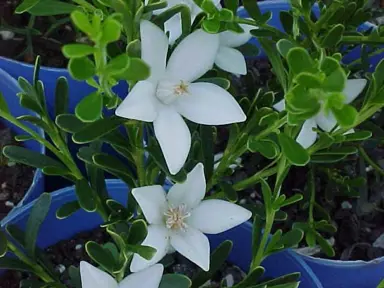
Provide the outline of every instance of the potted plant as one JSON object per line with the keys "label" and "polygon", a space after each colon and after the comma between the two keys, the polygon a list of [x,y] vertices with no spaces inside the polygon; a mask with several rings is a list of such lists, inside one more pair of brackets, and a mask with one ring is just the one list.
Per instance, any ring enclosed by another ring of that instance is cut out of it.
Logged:
{"label": "potted plant", "polygon": [[[19,209],[23,205],[30,202],[35,199],[43,192],[44,180],[42,173],[40,169],[35,170],[22,164],[17,164],[10,162],[2,155],[0,163],[1,184],[0,217],[0,221],[6,221],[7,216]],[[33,118],[33,113],[24,108],[19,105],[18,101],[15,97],[21,90],[16,81],[4,71],[0,69],[0,92],[3,94],[4,100],[9,108],[8,112],[15,116],[21,116]],[[1,147],[12,144],[18,144],[12,137],[17,135],[21,139],[25,136],[25,132],[17,126],[1,119],[0,125],[1,137]],[[38,153],[44,153],[44,146],[34,141],[25,141],[22,145],[27,148]],[[27,128],[37,136],[44,138],[44,134],[42,129],[35,127],[31,125],[25,124]]]}
{"label": "potted plant", "polygon": [[[293,35],[287,34],[268,24],[271,13],[262,13],[255,1],[242,1],[250,18],[237,17],[238,5],[237,1],[226,1],[224,7],[211,0],[179,3],[153,2],[115,2],[97,1],[110,13],[90,15],[80,9],[71,12],[71,21],[91,40],[93,44],[68,44],[63,47],[72,75],[93,85],[96,78],[105,93],[95,93],[81,100],[73,114],[68,113],[67,104],[60,97],[54,119],[44,107],[43,84],[23,82],[23,90],[30,100],[20,102],[40,113],[42,126],[51,142],[43,143],[58,159],[34,153],[19,147],[7,147],[2,151],[10,160],[37,166],[50,176],[61,176],[75,184],[65,202],[55,199],[62,191],[52,195],[45,193],[22,213],[21,221],[7,222],[1,235],[1,251],[3,267],[28,270],[28,274],[17,276],[16,284],[87,287],[96,286],[126,287],[138,281],[147,281],[154,287],[227,286],[238,287],[298,287],[300,281],[309,287],[322,286],[290,249],[302,243],[303,237],[328,248],[325,234],[320,234],[316,229],[330,230],[334,227],[327,220],[313,222],[313,226],[300,223],[283,231],[280,227],[289,221],[286,209],[303,202],[304,195],[287,188],[289,172],[304,167],[313,175],[319,162],[329,161],[338,162],[357,151],[350,142],[360,142],[371,137],[372,132],[351,130],[371,117],[383,107],[381,74],[383,64],[379,64],[371,78],[353,79],[344,66],[338,45],[339,41],[362,43],[381,40],[366,35],[344,36],[343,21],[330,36],[312,25],[306,38],[299,33],[303,28],[302,17],[310,18],[311,5],[303,7],[301,3],[294,3],[297,11],[306,12],[284,15],[291,19]],[[266,87],[238,87],[240,75],[247,75],[247,64],[242,52],[253,48],[246,44],[252,36],[257,37],[272,66],[274,75]],[[40,223],[60,223],[52,214],[63,221],[76,221],[64,236],[46,235]],[[123,194],[104,181],[105,172],[115,175],[127,184],[125,206],[119,199]],[[127,80],[132,89],[123,101],[109,90],[118,78]],[[111,58],[107,52],[107,44],[118,42],[124,34],[127,38],[126,52]],[[85,163],[86,171],[80,171],[67,146],[69,136],[75,143],[83,144],[76,156]],[[130,165],[101,150],[102,144],[108,144],[128,161]],[[367,91],[367,100],[356,108],[352,102],[369,85],[377,85]],[[54,256],[63,248],[76,251],[86,247],[75,256]],[[255,202],[245,204],[241,196],[251,189]],[[319,23],[333,23],[320,18],[334,11],[322,6]],[[84,236],[74,233],[95,227],[100,222],[99,229]],[[248,231],[238,240],[236,227]],[[46,242],[36,247],[39,231]],[[104,107],[110,108],[115,115],[104,113]],[[215,159],[214,152],[223,152],[219,159]],[[299,269],[303,279],[290,268]],[[228,257],[232,244],[235,253]],[[7,256],[7,252],[13,253],[18,259]],[[238,271],[228,276],[227,269]],[[234,255],[241,255],[241,261],[235,260]],[[161,276],[164,268],[170,275]],[[238,170],[239,156],[243,167]],[[211,249],[222,242],[211,255]],[[245,224],[252,217],[253,225]],[[264,275],[264,266],[271,271]],[[97,213],[100,221],[92,220]],[[67,258],[75,259],[69,264]],[[38,156],[42,161],[33,161]]]}

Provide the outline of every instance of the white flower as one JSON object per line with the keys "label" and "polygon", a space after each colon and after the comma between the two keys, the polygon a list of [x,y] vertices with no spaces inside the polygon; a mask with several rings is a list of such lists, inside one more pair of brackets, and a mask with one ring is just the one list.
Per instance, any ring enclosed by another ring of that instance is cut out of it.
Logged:
{"label": "white flower", "polygon": [[158,288],[163,274],[164,267],[160,264],[153,265],[153,266],[137,273],[134,273],[129,275],[119,283],[110,275],[103,271],[84,261],[80,261],[80,269],[82,288],[135,288],[139,287],[152,288]]}
{"label": "white flower", "polygon": [[132,190],[132,194],[140,206],[148,223],[148,235],[141,245],[146,245],[154,247],[157,251],[153,258],[149,261],[136,254],[134,255],[130,268],[133,272],[138,271],[156,263],[162,259],[167,253],[175,250],[199,266],[206,271],[209,271],[210,261],[210,247],[208,239],[203,233],[212,234],[220,233],[230,229],[248,220],[251,216],[251,212],[235,204],[222,200],[203,200],[206,188],[203,165],[199,163],[195,167],[188,175],[185,183],[178,183],[173,186],[167,194],[160,185],[136,188]]}
{"label": "white flower", "polygon": [[[312,129],[319,127],[324,131],[329,132],[336,126],[337,122],[332,112],[330,110],[327,115],[323,110],[319,110],[321,111],[315,116],[305,121],[299,134],[295,140],[305,148],[312,146],[316,140],[317,136],[317,132]],[[352,79],[347,81],[346,86],[343,92],[345,96],[345,104],[351,103],[362,91],[366,85],[367,81],[366,79]],[[282,112],[285,108],[285,103],[284,99],[277,103],[273,107],[277,110]],[[353,130],[346,132],[346,134],[352,132]]]}
{"label": "white flower", "polygon": [[238,33],[230,31],[225,31],[219,34],[220,38],[220,46],[215,60],[215,64],[220,68],[225,71],[235,74],[245,75],[247,72],[246,68],[246,64],[244,56],[239,50],[235,49],[235,47],[238,47],[247,43],[251,38],[250,30],[258,28],[253,26],[244,24],[240,24],[244,31],[243,33]]}
{"label": "white flower", "polygon": [[118,108],[115,114],[121,117],[149,122],[154,122],[154,130],[168,166],[171,173],[176,174],[183,166],[189,153],[191,142],[190,132],[182,117],[199,124],[210,125],[221,125],[246,121],[246,116],[239,105],[229,92],[218,86],[207,82],[192,83],[212,68],[219,47],[219,36],[215,34],[209,34],[201,30],[196,31],[187,37],[175,48],[166,66],[166,59],[168,48],[168,39],[161,29],[148,21],[141,21],[141,28],[142,58],[151,68],[151,74],[149,78],[136,84]]}

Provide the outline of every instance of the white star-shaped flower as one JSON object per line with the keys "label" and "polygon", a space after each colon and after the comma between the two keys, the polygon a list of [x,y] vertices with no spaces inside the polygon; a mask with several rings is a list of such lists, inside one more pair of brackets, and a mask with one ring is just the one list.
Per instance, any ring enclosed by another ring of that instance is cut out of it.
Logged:
{"label": "white star-shaped flower", "polygon": [[116,115],[121,117],[154,123],[155,136],[158,140],[170,172],[175,175],[183,166],[187,158],[191,144],[191,137],[189,129],[182,117],[199,124],[210,125],[222,125],[246,121],[246,116],[239,105],[229,92],[215,84],[203,82],[197,83],[192,83],[212,68],[219,46],[219,36],[215,34],[209,34],[201,30],[197,30],[184,39],[174,50],[167,63],[166,58],[168,50],[168,39],[162,30],[150,22],[143,20],[140,25],[142,49],[142,58],[151,68],[151,74],[149,78],[136,84],[121,104],[116,110]]}
{"label": "white star-shaped flower", "polygon": [[134,255],[130,269],[134,272],[139,271],[159,261],[169,252],[175,250],[202,268],[203,270],[208,271],[210,264],[210,247],[208,239],[203,233],[210,234],[218,234],[230,229],[248,220],[252,216],[251,212],[235,204],[222,200],[210,199],[212,200],[203,200],[206,188],[203,165],[199,163],[195,167],[188,175],[186,181],[182,183],[175,184],[167,194],[160,185],[136,188],[131,191],[142,210],[145,217],[149,224],[147,237],[141,244],[154,247],[157,251],[152,259],[148,261],[137,254]]}
{"label": "white star-shaped flower", "polygon": [[103,271],[84,261],[80,261],[80,272],[81,278],[82,288],[135,288],[139,287],[152,288],[158,288],[163,274],[164,267],[160,264],[153,265],[153,266],[139,272],[135,273],[129,275],[119,283],[110,275]]}
{"label": "white star-shaped flower", "polygon": [[[337,125],[337,121],[334,116],[330,110],[327,114],[321,109],[319,113],[313,117],[305,121],[296,139],[296,141],[300,144],[305,148],[308,148],[314,144],[316,140],[317,136],[317,132],[312,129],[319,127],[324,131],[329,132]],[[366,85],[367,81],[366,79],[351,79],[346,81],[346,86],[343,92],[345,96],[345,104],[351,103],[362,91]],[[284,99],[277,103],[273,106],[276,110],[281,111],[285,110],[285,101]],[[346,132],[350,134],[350,131]]]}

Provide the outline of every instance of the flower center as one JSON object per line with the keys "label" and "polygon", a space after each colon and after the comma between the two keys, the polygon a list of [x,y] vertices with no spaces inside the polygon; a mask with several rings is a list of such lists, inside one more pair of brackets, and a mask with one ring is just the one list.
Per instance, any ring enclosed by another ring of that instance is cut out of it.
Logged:
{"label": "flower center", "polygon": [[157,98],[162,102],[167,105],[172,103],[173,102],[179,97],[183,95],[188,94],[188,90],[189,84],[181,80],[179,81],[161,80],[163,81],[160,81],[157,87],[156,94]]}
{"label": "flower center", "polygon": [[175,207],[170,206],[166,212],[164,213],[165,217],[166,226],[168,229],[177,230],[186,230],[188,226],[185,222],[186,218],[190,217],[191,213],[187,211],[187,208],[185,204],[182,204],[182,205]]}

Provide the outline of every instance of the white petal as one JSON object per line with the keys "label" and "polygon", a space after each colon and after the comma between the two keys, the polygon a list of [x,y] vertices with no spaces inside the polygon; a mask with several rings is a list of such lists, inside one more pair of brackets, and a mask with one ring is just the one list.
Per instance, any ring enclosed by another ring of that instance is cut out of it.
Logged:
{"label": "white petal", "polygon": [[187,224],[205,233],[210,234],[216,234],[221,233],[239,225],[243,223],[249,219],[253,215],[250,211],[240,206],[224,200],[210,199],[212,200],[206,200],[201,202],[195,209],[191,211],[191,216],[187,219]]}
{"label": "white petal", "polygon": [[188,86],[188,94],[184,95],[175,101],[174,104],[178,112],[186,118],[195,123],[207,125],[222,125],[246,121],[246,116],[237,102],[229,92],[215,84],[202,82],[200,83],[193,83]]}
{"label": "white petal", "polygon": [[155,185],[151,186],[147,186],[132,189],[132,194],[142,210],[145,217],[149,224],[163,224],[164,212],[167,208],[167,203],[164,189],[159,185]]}
{"label": "white petal", "polygon": [[186,231],[181,231],[175,232],[171,234],[171,245],[181,254],[200,267],[205,271],[209,271],[210,261],[210,247],[208,239],[203,233],[189,226]]}
{"label": "white petal", "polygon": [[119,286],[118,285],[114,278],[110,275],[103,271],[84,261],[80,261],[80,272],[81,278],[82,288],[93,288],[97,287],[110,288],[116,288]]}
{"label": "white petal", "polygon": [[191,137],[190,132],[186,124],[180,115],[173,109],[167,106],[162,106],[162,108],[159,112],[157,118],[154,122],[154,126],[155,134],[162,150],[168,167],[171,174],[176,174],[183,166],[188,156],[191,144]]}
{"label": "white petal", "polygon": [[134,254],[131,264],[130,268],[131,272],[137,272],[147,268],[158,262],[167,254],[170,241],[169,237],[168,230],[165,226],[159,225],[148,225],[148,232],[147,236],[141,245],[149,246],[154,248],[157,250],[155,254],[151,260],[147,260],[143,258],[138,254]]}
{"label": "white petal", "polygon": [[246,43],[250,40],[252,36],[249,32],[253,29],[257,29],[257,27],[249,25],[244,24],[240,24],[244,31],[244,33],[238,33],[231,31],[225,31],[219,34],[220,38],[220,45],[230,47],[238,47],[245,44]]}
{"label": "white petal", "polygon": [[352,102],[363,90],[365,87],[367,83],[367,80],[365,79],[350,79],[352,80],[347,80],[346,86],[344,89],[343,93],[345,94],[346,98],[346,103],[348,104]]}
{"label": "white petal", "polygon": [[205,195],[206,185],[205,177],[204,172],[204,168],[202,163],[198,163],[187,176],[187,180],[183,183],[177,183],[172,186],[167,195],[168,202],[176,207],[182,204],[186,205],[188,209],[193,209],[201,202]]}
{"label": "white petal", "polygon": [[300,132],[297,137],[296,140],[300,145],[306,149],[313,145],[316,140],[317,136],[317,132],[312,129],[313,128],[317,128],[317,126],[316,122],[314,118],[312,118],[305,121]]}
{"label": "white petal", "polygon": [[323,130],[327,132],[329,132],[334,128],[337,123],[337,121],[334,116],[332,112],[329,112],[327,116],[323,111],[320,111],[315,118],[316,120],[317,125]]}
{"label": "white petal", "polygon": [[168,62],[166,70],[166,77],[175,80],[182,80],[186,82],[191,82],[199,78],[212,68],[214,63],[219,46],[219,38],[218,34],[209,34],[200,29],[187,36],[174,50]]}
{"label": "white petal", "polygon": [[151,69],[151,75],[147,80],[155,83],[163,76],[165,69],[166,63],[166,59],[168,48],[168,39],[163,31],[158,27],[154,24],[146,20],[142,20],[140,23],[141,47],[141,59],[149,65]]}
{"label": "white petal", "polygon": [[285,99],[282,99],[282,100],[273,105],[273,108],[280,112],[284,110],[285,110]]}
{"label": "white petal", "polygon": [[161,281],[164,269],[163,265],[159,264],[157,264],[153,266],[144,270],[131,274],[119,283],[119,288],[133,288],[137,287],[154,288],[158,288]]}
{"label": "white petal", "polygon": [[245,75],[247,72],[245,59],[242,53],[239,51],[233,48],[222,46],[219,49],[218,53],[215,60],[215,64],[220,68],[225,71],[235,74]]}
{"label": "white petal", "polygon": [[155,95],[155,87],[153,83],[148,81],[141,81],[137,83],[118,107],[115,112],[116,115],[120,117],[148,122],[152,122],[157,118],[158,101]]}
{"label": "white petal", "polygon": [[165,31],[169,32],[169,44],[173,45],[177,39],[181,36],[182,32],[181,22],[181,18],[180,14],[177,14],[164,23],[164,25]]}

